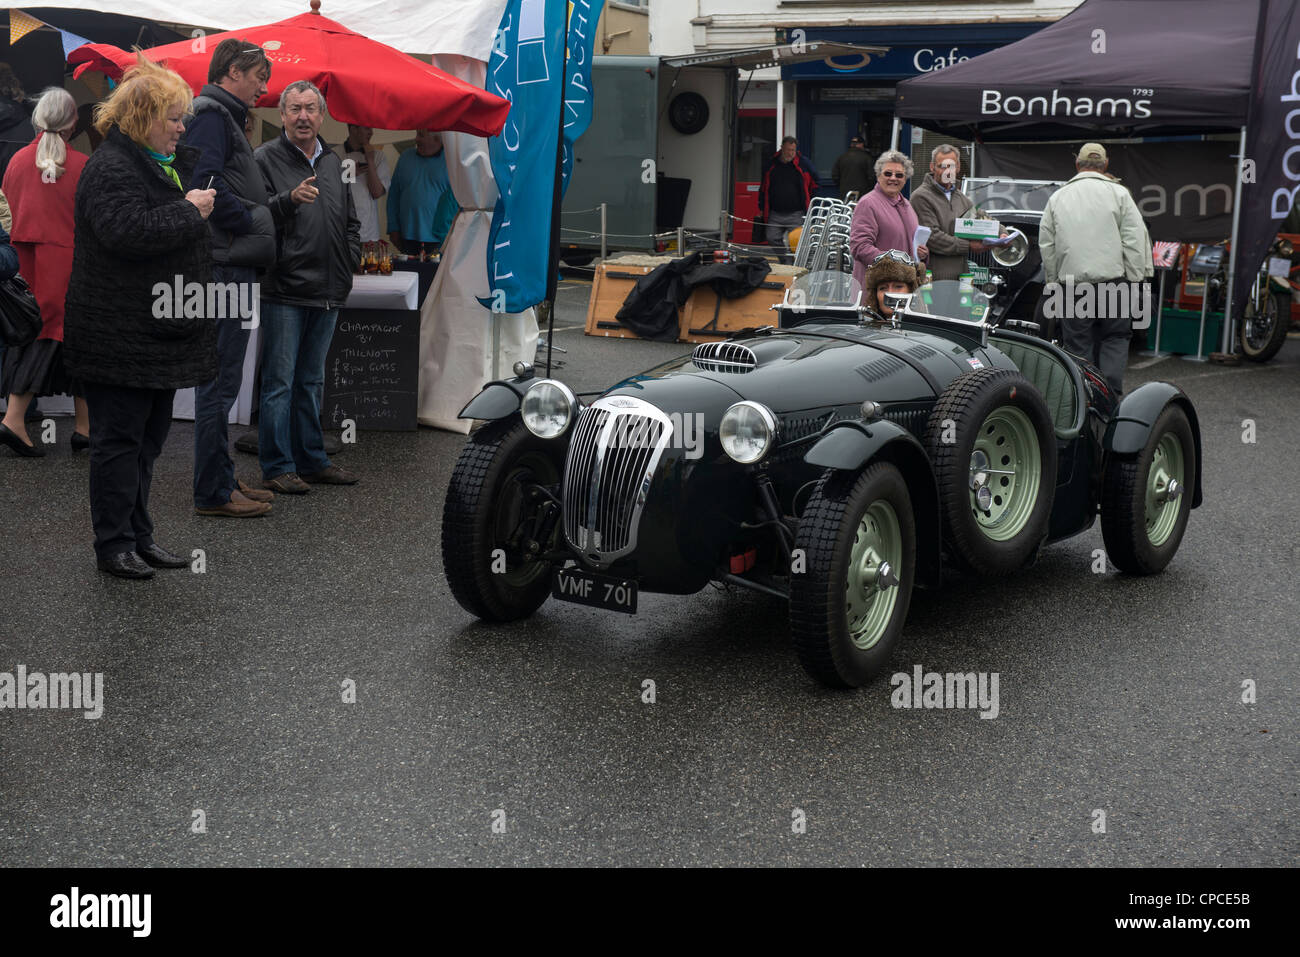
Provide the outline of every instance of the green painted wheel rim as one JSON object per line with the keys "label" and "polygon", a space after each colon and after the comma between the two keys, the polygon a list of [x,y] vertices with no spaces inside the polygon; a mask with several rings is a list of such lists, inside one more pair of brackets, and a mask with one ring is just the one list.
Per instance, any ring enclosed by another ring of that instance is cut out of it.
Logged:
{"label": "green painted wheel rim", "polygon": [[1037,502],[1041,480],[1041,454],[1036,430],[1027,415],[1015,406],[1002,406],[992,411],[980,426],[971,455],[969,481],[971,509],[977,525],[986,537],[995,541],[1007,541],[1019,534],[1026,526]]}
{"label": "green painted wheel rim", "polygon": [[1145,517],[1146,533],[1152,545],[1158,547],[1164,545],[1176,526],[1180,510],[1185,478],[1183,449],[1176,435],[1166,432],[1156,446],[1148,473],[1145,498]]}
{"label": "green painted wheel rim", "polygon": [[887,501],[877,500],[865,512],[856,530],[850,555],[845,587],[847,628],[851,640],[858,649],[868,650],[875,646],[884,635],[892,618],[898,599],[902,559],[902,536],[900,524],[893,506]]}

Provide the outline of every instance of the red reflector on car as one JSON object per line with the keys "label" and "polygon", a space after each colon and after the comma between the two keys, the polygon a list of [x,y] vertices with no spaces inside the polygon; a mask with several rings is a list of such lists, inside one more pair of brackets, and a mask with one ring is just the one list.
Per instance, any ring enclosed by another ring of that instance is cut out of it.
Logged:
{"label": "red reflector on car", "polygon": [[753,568],[756,562],[756,549],[750,548],[744,552],[730,557],[730,572],[733,574],[741,574]]}

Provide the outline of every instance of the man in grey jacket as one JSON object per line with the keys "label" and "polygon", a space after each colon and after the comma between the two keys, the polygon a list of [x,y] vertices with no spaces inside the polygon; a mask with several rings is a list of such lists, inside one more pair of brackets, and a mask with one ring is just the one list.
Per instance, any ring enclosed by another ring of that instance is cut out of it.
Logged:
{"label": "man in grey jacket", "polygon": [[956,186],[960,170],[960,154],[955,146],[944,142],[933,150],[930,170],[921,186],[912,193],[911,202],[920,225],[930,228],[931,235],[927,243],[930,253],[929,261],[934,280],[956,280],[965,272],[969,254],[981,252],[986,248],[981,242],[957,238],[954,234],[956,218],[970,217],[973,204]]}
{"label": "man in grey jacket", "polygon": [[1105,149],[1098,143],[1085,143],[1076,158],[1077,174],[1049,198],[1041,221],[1039,243],[1045,274],[1044,307],[1059,317],[1063,348],[1098,365],[1115,393],[1121,393],[1133,318],[1143,316],[1143,283],[1151,266],[1150,244],[1140,213],[1127,187],[1106,175],[1108,159]]}

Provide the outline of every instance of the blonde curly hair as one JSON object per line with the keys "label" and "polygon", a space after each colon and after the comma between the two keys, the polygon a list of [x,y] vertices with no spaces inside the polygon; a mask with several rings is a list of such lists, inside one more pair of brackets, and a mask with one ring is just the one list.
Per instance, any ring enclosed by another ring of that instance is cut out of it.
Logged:
{"label": "blonde curly hair", "polygon": [[94,127],[104,136],[112,126],[117,125],[124,134],[140,145],[148,147],[147,138],[150,128],[172,108],[179,105],[187,113],[193,100],[193,93],[188,83],[176,72],[150,61],[136,47],[137,63],[125,72],[121,80],[106,100],[96,106],[94,113]]}

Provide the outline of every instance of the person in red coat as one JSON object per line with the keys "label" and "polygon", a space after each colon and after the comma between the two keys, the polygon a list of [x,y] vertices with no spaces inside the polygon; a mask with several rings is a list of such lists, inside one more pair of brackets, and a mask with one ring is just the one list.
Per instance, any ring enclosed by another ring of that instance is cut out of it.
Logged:
{"label": "person in red coat", "polygon": [[[7,349],[2,374],[9,401],[0,431],[0,439],[20,456],[37,457],[45,452],[27,433],[23,417],[33,397],[80,391],[65,373],[62,354],[64,299],[70,280],[73,259],[75,194],[87,157],[66,146],[77,128],[78,114],[74,99],[66,90],[51,87],[42,94],[32,116],[38,138],[15,154],[4,174],[2,187],[12,213],[11,241],[18,254],[21,276],[27,281],[39,306],[43,324],[37,339],[27,346]],[[86,402],[78,396],[71,444],[74,449],[88,448],[89,429]]]}

